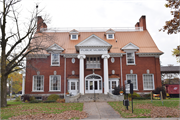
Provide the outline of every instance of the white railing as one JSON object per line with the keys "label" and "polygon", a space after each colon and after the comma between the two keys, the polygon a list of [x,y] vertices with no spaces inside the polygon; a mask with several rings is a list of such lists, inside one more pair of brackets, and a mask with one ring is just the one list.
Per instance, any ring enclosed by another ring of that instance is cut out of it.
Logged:
{"label": "white railing", "polygon": [[109,29],[111,28],[112,29],[116,32],[117,30],[117,32],[122,31],[122,32],[127,31],[143,31],[143,27],[72,27],[74,28],[70,27],[68,28],[50,28],[46,29],[46,28],[41,29],[41,31],[50,32],[69,32],[74,29],[75,29],[80,32],[105,32]]}
{"label": "white railing", "polygon": [[86,69],[100,69],[101,67],[100,68],[100,63],[87,63],[86,65]]}

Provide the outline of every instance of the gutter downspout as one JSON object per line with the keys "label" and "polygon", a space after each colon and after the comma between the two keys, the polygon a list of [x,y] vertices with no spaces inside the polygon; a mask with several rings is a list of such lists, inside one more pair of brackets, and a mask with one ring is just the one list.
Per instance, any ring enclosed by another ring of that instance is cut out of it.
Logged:
{"label": "gutter downspout", "polygon": [[121,86],[123,89],[123,82],[122,69],[122,54],[120,57],[120,63],[121,75]]}
{"label": "gutter downspout", "polygon": [[65,99],[66,91],[66,58],[64,54],[64,97]]}

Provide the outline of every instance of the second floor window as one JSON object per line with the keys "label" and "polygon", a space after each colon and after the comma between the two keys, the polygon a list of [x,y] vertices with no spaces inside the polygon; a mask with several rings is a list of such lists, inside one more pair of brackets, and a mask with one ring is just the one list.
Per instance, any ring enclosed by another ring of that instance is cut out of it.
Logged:
{"label": "second floor window", "polygon": [[57,54],[53,53],[52,55],[51,53],[51,66],[59,66],[60,64],[60,58],[59,54]]}
{"label": "second floor window", "polygon": [[126,53],[126,58],[127,64],[132,65],[130,64],[135,64],[135,57],[134,52],[130,52],[132,53]]}
{"label": "second floor window", "polygon": [[89,69],[100,68],[100,57],[98,56],[94,57],[96,56],[92,57],[94,56],[90,57],[87,57],[86,60],[86,68]]}

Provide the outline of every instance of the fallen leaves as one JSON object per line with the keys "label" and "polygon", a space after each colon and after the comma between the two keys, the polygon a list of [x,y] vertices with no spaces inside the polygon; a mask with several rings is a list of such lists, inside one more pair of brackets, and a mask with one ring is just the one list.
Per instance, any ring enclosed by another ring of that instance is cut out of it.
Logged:
{"label": "fallen leaves", "polygon": [[87,113],[83,111],[72,110],[70,111],[66,111],[62,113],[58,114],[57,113],[55,114],[48,114],[42,113],[34,115],[26,115],[16,116],[9,118],[9,120],[18,119],[18,120],[27,119],[35,119],[33,120],[37,119],[35,120],[41,119],[45,119],[47,120],[50,119],[48,120],[52,119],[54,120],[65,119],[79,118],[80,119],[87,118],[88,113],[87,115]]}

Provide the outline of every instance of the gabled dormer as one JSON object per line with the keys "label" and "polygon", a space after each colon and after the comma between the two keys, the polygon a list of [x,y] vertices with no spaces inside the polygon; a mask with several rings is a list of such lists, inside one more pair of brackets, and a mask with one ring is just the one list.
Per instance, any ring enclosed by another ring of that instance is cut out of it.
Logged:
{"label": "gabled dormer", "polygon": [[79,32],[80,31],[78,31],[74,29],[69,32],[70,38],[72,40],[78,40]]}
{"label": "gabled dormer", "polygon": [[129,65],[135,65],[135,52],[139,50],[139,47],[138,47],[132,43],[128,43],[128,44],[124,46],[121,50],[124,50],[122,51],[126,52],[126,64]]}
{"label": "gabled dormer", "polygon": [[115,31],[114,30],[110,28],[110,29],[107,30],[105,34],[106,35],[106,39],[113,40],[114,39]]}
{"label": "gabled dormer", "polygon": [[60,53],[64,51],[64,49],[58,45],[57,44],[53,44],[53,45],[46,49],[47,52],[51,54],[51,66],[60,66]]}

